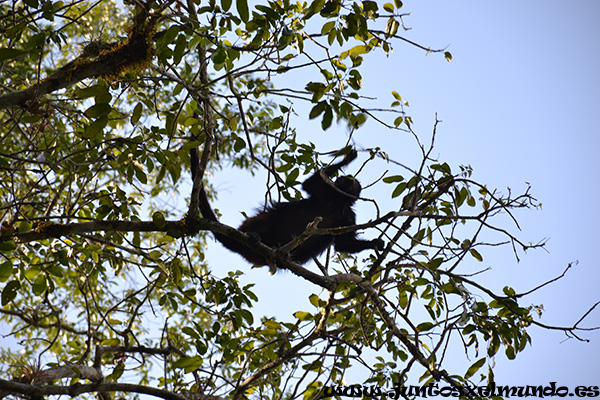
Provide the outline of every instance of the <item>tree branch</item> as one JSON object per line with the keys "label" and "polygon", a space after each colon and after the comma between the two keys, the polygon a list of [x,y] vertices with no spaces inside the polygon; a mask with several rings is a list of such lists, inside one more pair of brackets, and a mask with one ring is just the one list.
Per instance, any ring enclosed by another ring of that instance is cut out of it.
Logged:
{"label": "tree branch", "polygon": [[[19,394],[31,396],[35,398],[52,395],[66,395],[74,397],[84,393],[107,392],[123,392],[144,394],[168,400],[190,400],[186,396],[168,391],[147,386],[125,383],[116,383],[112,382],[85,384],[77,384],[66,386],[55,385],[39,386],[0,379],[0,395],[5,394],[2,392],[8,392],[8,394]],[[198,398],[210,399],[206,395]]]}
{"label": "tree branch", "polygon": [[148,14],[147,10],[142,10],[134,18],[135,24],[128,39],[122,43],[110,44],[108,49],[100,51],[98,57],[90,61],[84,50],[83,54],[67,64],[48,77],[28,88],[21,91],[0,95],[0,110],[12,106],[25,106],[27,102],[34,101],[40,97],[52,92],[69,87],[85,79],[102,76],[119,74],[132,67],[150,60],[154,52],[149,36],[154,22],[152,18],[148,19]]}

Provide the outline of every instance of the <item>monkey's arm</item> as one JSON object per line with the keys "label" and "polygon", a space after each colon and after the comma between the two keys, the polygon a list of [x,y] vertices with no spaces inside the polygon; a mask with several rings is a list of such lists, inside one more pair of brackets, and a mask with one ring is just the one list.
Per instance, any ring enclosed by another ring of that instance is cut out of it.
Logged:
{"label": "monkey's arm", "polygon": [[383,250],[385,243],[380,239],[367,240],[357,239],[354,233],[349,233],[334,237],[335,243],[334,247],[336,251],[341,252],[352,253],[356,253],[368,249]]}
{"label": "monkey's arm", "polygon": [[309,194],[317,196],[323,193],[329,193],[332,189],[330,188],[331,182],[328,184],[322,174],[329,178],[333,176],[339,169],[353,161],[357,156],[356,150],[353,150],[345,156],[343,160],[339,162],[326,167],[318,171],[303,182],[302,187]]}
{"label": "monkey's arm", "polygon": [[357,151],[353,149],[349,152],[349,153],[345,155],[343,160],[339,162],[326,167],[322,170],[325,175],[329,177],[331,177],[341,168],[351,163],[353,160],[357,158]]}

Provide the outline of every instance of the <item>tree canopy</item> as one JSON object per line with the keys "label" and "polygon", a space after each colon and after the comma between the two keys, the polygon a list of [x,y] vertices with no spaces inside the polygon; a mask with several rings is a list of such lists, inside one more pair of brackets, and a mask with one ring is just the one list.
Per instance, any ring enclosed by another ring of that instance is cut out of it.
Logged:
{"label": "tree canopy", "polygon": [[[542,307],[522,303],[532,291],[520,293],[508,286],[498,293],[481,283],[471,265],[481,263],[488,247],[509,246],[517,258],[525,250],[544,246],[519,238],[515,210],[539,207],[529,188],[517,193],[493,189],[474,179],[469,165],[452,166],[434,156],[438,121],[432,121],[432,132],[417,133],[398,88],[389,87],[389,107],[374,106],[362,83],[366,60],[380,55],[389,59],[408,45],[449,62],[453,56],[444,49],[433,49],[402,37],[406,15],[402,2],[346,1],[268,2],[175,0],[81,1],[26,0],[0,3],[0,247],[1,317],[9,344],[1,347],[0,397],[10,394],[39,398],[52,395],[149,396],[167,399],[318,398],[324,395],[372,394],[403,385],[442,382],[467,397],[477,395],[463,390],[473,384],[495,381],[491,360],[498,355],[514,359],[531,341],[529,326],[536,325],[578,337],[583,319],[568,327],[547,326],[537,319]],[[313,262],[300,266],[287,256],[297,241],[272,249],[229,226],[202,218],[197,199],[203,183],[214,198],[218,196],[210,178],[228,168],[240,168],[264,177],[265,202],[302,199],[301,181],[354,148],[362,164],[356,173],[364,187],[377,187],[388,201],[363,197],[357,225],[326,230],[312,223],[300,238],[356,231],[384,241],[385,249],[345,255],[329,250]],[[216,246],[209,232],[219,233],[250,247],[288,273],[291,297],[295,280],[309,280],[315,291],[293,318],[260,317],[253,312],[259,298],[251,285],[240,284],[246,262],[215,273],[216,261],[205,257],[206,246]],[[414,141],[420,161],[412,165],[388,156],[389,142],[363,148],[361,141],[374,127]],[[463,348],[470,366],[463,370],[446,370],[448,347]],[[317,121],[332,147],[317,149],[303,121]],[[345,393],[347,374],[358,365],[368,371],[368,379]],[[190,179],[190,149],[199,148],[201,156],[195,179]],[[377,173],[366,182],[360,172],[370,168]]]}

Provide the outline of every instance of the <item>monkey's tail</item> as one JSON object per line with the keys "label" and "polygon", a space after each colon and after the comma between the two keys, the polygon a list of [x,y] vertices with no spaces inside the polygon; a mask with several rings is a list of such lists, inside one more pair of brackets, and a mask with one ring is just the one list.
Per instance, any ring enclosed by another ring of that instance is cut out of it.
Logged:
{"label": "monkey's tail", "polygon": [[210,220],[214,221],[218,221],[217,217],[211,207],[203,183],[199,193],[199,205],[200,211],[203,217]]}
{"label": "monkey's tail", "polygon": [[[241,255],[248,260],[254,263],[263,264],[267,263],[261,257],[249,251],[247,247],[223,234],[217,233],[213,233],[216,239],[226,248]],[[203,183],[201,183],[201,187],[199,193],[199,208],[203,218],[218,222],[218,220],[211,206]],[[195,179],[196,174],[196,170],[199,164],[199,153],[197,148],[192,148],[190,151],[191,169],[192,179]]]}
{"label": "monkey's tail", "polygon": [[199,165],[199,153],[198,149],[194,147],[190,149],[190,168],[192,177],[192,181],[194,181],[196,176],[196,171]]}
{"label": "monkey's tail", "polygon": [[[213,232],[214,237],[226,248],[241,255],[250,261],[249,254],[254,254],[246,247],[240,243],[233,239],[225,235],[219,233]],[[199,206],[201,213],[204,218],[209,220],[219,222],[214,212],[211,207],[205,190],[203,184],[199,193]]]}
{"label": "monkey's tail", "polygon": [[[199,194],[199,205],[200,211],[203,217],[210,220],[214,221],[218,221],[218,220],[210,205],[203,183],[201,181],[201,186]],[[196,176],[196,172],[199,164],[199,152],[197,148],[191,148],[190,151],[190,159],[191,169],[192,181],[194,181]]]}

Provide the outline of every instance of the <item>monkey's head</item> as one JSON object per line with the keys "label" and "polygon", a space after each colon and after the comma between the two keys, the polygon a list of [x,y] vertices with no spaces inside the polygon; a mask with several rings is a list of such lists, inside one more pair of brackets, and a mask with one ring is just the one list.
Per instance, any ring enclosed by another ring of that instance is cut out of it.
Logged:
{"label": "monkey's head", "polygon": [[359,197],[362,189],[360,183],[354,177],[350,176],[343,176],[338,178],[335,182],[335,186],[341,191],[351,196],[345,196],[348,198],[349,202],[354,203],[357,197]]}

